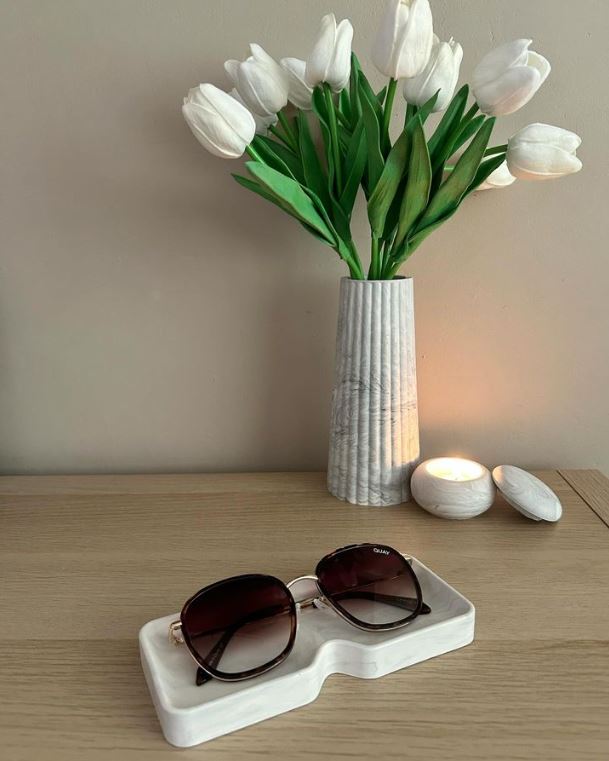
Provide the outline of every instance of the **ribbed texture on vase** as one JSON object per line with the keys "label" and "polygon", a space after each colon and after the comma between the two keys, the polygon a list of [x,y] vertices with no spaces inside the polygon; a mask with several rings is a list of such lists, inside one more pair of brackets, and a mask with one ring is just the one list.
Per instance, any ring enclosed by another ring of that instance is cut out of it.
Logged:
{"label": "ribbed texture on vase", "polygon": [[335,383],[333,392],[328,471],[328,490],[338,498],[355,504],[376,506],[397,504],[410,499],[409,481],[419,458],[419,443],[416,380],[413,286],[411,278],[388,281],[358,281],[344,278],[341,282],[337,337]]}

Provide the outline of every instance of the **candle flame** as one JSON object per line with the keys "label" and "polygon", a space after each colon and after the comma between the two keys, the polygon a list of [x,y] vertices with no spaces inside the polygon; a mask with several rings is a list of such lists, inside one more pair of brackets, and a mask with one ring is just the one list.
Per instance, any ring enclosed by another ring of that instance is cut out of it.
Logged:
{"label": "candle flame", "polygon": [[426,466],[428,473],[433,476],[446,480],[459,482],[475,480],[481,476],[484,472],[484,467],[474,461],[458,458],[437,458],[428,462]]}

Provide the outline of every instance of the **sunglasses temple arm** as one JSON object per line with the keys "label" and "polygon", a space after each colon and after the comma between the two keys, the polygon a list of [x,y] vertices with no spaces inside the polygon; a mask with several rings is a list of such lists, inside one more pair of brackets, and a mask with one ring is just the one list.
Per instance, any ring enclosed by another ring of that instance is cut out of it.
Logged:
{"label": "sunglasses temple arm", "polygon": [[[382,594],[371,592],[353,590],[349,590],[336,594],[332,595],[333,599],[340,601],[348,599],[360,599],[371,600],[380,602],[414,612],[418,606],[418,600],[414,598]],[[431,614],[431,608],[423,601],[420,614]]]}
{"label": "sunglasses temple arm", "polygon": [[205,671],[199,666],[196,673],[196,685],[201,686],[212,680],[214,678],[210,674]]}

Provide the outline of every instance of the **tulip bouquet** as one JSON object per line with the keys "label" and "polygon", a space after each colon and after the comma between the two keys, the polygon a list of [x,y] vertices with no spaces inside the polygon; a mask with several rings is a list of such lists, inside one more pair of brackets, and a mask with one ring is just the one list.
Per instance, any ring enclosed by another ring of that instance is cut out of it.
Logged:
{"label": "tulip bouquet", "polygon": [[[244,61],[228,60],[224,66],[235,88],[230,93],[206,83],[192,89],[183,103],[183,114],[194,135],[207,150],[220,157],[236,159],[248,152],[247,176],[233,175],[238,183],[295,217],[311,234],[336,251],[345,262],[353,279],[389,280],[431,233],[453,216],[463,202],[473,191],[507,186],[516,180],[544,180],[580,171],[582,164],[575,154],[582,140],[572,132],[545,124],[530,124],[503,145],[489,146],[496,116],[514,113],[528,102],[550,74],[550,63],[530,48],[531,40],[521,39],[502,45],[483,57],[474,72],[471,87],[465,84],[456,92],[463,50],[453,39],[443,43],[434,34],[429,0],[389,0],[372,52],[372,61],[389,82],[380,92],[374,90],[352,51],[353,27],[347,19],[337,23],[333,13],[322,18],[320,33],[307,61],[287,57],[278,62],[257,45],[251,44],[251,56]],[[351,219],[359,188],[365,195],[371,231],[371,263],[366,273],[351,233]],[[394,142],[389,130],[398,84],[407,103],[404,126]],[[444,112],[434,132],[426,135],[426,120],[433,112]]]}

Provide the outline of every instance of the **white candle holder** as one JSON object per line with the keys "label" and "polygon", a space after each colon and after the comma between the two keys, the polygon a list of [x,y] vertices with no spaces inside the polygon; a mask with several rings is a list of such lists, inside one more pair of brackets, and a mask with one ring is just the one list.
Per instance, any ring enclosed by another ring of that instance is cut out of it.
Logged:
{"label": "white candle holder", "polygon": [[411,489],[413,497],[420,506],[431,514],[447,519],[463,520],[480,515],[490,508],[495,499],[496,489],[490,471],[482,465],[471,460],[444,457],[429,460],[422,463],[416,468],[411,481]]}

